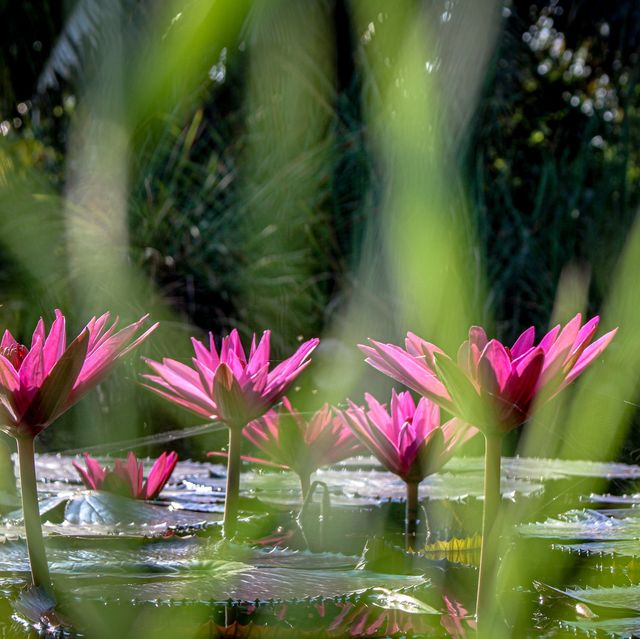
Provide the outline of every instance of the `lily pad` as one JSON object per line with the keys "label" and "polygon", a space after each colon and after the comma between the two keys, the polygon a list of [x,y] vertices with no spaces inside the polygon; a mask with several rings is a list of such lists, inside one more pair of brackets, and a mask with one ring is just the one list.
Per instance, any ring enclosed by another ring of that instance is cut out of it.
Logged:
{"label": "lily pad", "polygon": [[[51,572],[65,594],[87,601],[126,602],[130,603],[184,601],[192,604],[213,602],[271,600],[286,601],[320,597],[332,599],[383,587],[388,598],[391,592],[427,586],[430,579],[420,576],[388,575],[355,568],[357,558],[325,553],[314,556],[310,553],[281,550],[264,551],[240,546],[222,546],[191,539],[148,543],[132,549],[95,548],[69,545],[49,549]],[[29,568],[25,544],[9,542],[0,546],[0,572],[9,575],[28,573]]]}
{"label": "lily pad", "polygon": [[572,599],[586,604],[591,607],[595,607],[608,608],[622,610],[630,610],[640,612],[640,585],[634,585],[630,586],[622,586],[595,588],[584,588],[566,589],[563,591],[566,596]]}
{"label": "lily pad", "polygon": [[[212,561],[226,561],[247,563],[258,569],[268,569],[276,567],[301,568],[308,570],[351,570],[356,564],[358,558],[334,553],[315,553],[276,548],[270,549],[259,549],[223,542],[214,543],[205,539],[191,537],[182,539],[143,541],[137,544],[119,547],[89,546],[85,543],[76,543],[72,540],[67,542],[49,546],[48,557],[52,574],[73,576],[81,573],[109,575],[128,574],[176,573],[180,571],[207,571]],[[25,542],[21,541],[6,541],[0,544],[0,574],[28,574],[30,570]]]}
{"label": "lily pad", "polygon": [[[80,456],[71,456],[59,454],[36,454],[36,475],[39,482],[46,483],[60,482],[80,485],[81,481],[77,472],[72,464],[74,460],[84,465],[84,458]],[[217,470],[224,469],[223,465],[196,462],[191,460],[182,460],[177,463],[168,484],[177,484],[184,478],[188,476],[207,476],[215,474]],[[143,463],[145,476],[149,472],[155,460],[147,458],[141,459]],[[104,466],[113,466],[113,457],[97,457],[98,462]],[[16,476],[19,476],[19,469],[16,455],[13,456]]]}
{"label": "lily pad", "polygon": [[601,636],[619,639],[631,639],[640,636],[640,617],[633,618],[599,619],[580,621],[565,621],[561,622],[561,627],[571,631],[575,636],[577,631],[583,632],[589,637]]}
{"label": "lily pad", "polygon": [[99,524],[105,526],[126,526],[130,524],[137,524],[179,526],[199,524],[205,522],[208,518],[183,511],[177,511],[148,503],[100,491],[86,491],[68,501],[65,510],[65,520],[71,524],[88,525]]}
{"label": "lily pad", "polygon": [[535,538],[583,540],[587,541],[608,540],[632,540],[640,537],[640,518],[635,516],[629,517],[613,517],[595,510],[572,510],[556,518],[550,518],[543,522],[522,524],[517,527],[517,531],[523,536]]}
{"label": "lily pad", "polygon": [[403,590],[426,586],[430,583],[427,578],[416,576],[389,575],[358,570],[311,570],[281,566],[265,569],[244,563],[212,560],[198,573],[174,575],[169,579],[166,574],[156,575],[146,575],[143,582],[131,580],[130,575],[121,581],[95,581],[95,577],[75,578],[64,585],[64,591],[71,597],[102,602],[126,602],[130,604],[153,602],[158,604],[182,601],[192,604],[203,603],[224,603],[230,600],[247,602],[298,601],[308,598],[336,599],[382,587],[394,590]]}
{"label": "lily pad", "polygon": [[[375,506],[390,500],[405,500],[406,486],[402,480],[387,472],[374,470],[345,470],[321,469],[314,474],[312,479],[324,482],[330,490],[333,505],[358,506]],[[282,473],[251,471],[242,474],[241,493],[259,498],[264,501],[288,505],[300,505],[299,481],[293,473]],[[420,484],[419,495],[422,500],[461,500],[481,497],[483,493],[483,474],[452,475],[448,474],[435,474],[428,477]],[[543,492],[543,485],[523,480],[504,479],[502,483],[503,498],[514,499],[518,496],[529,496]],[[189,477],[183,483],[193,494],[209,492],[224,497],[225,479],[215,477],[201,478]]]}
{"label": "lily pad", "polygon": [[599,556],[640,558],[640,540],[615,540],[613,541],[587,542],[576,544],[554,544],[552,548],[564,551],[571,552],[587,556]]}
{"label": "lily pad", "polygon": [[[640,478],[640,466],[611,462],[599,462],[584,460],[571,460],[523,457],[502,457],[502,470],[503,476],[520,479],[525,479],[539,481],[565,479],[571,477],[585,477],[615,479],[635,479]],[[483,470],[484,457],[455,457],[447,463],[443,470],[454,473],[478,472]]]}
{"label": "lily pad", "polygon": [[[148,536],[155,537],[166,533],[171,530],[190,532],[215,524],[221,518],[213,514],[203,515],[159,506],[100,491],[83,491],[85,492],[66,493],[40,502],[40,510],[45,516],[62,503],[66,502],[64,509],[64,520],[60,523],[47,521],[43,526],[44,535],[62,535],[99,537],[104,535]],[[0,536],[11,538],[24,538],[24,531],[20,519],[21,513],[16,511],[14,520],[9,518],[0,524]]]}

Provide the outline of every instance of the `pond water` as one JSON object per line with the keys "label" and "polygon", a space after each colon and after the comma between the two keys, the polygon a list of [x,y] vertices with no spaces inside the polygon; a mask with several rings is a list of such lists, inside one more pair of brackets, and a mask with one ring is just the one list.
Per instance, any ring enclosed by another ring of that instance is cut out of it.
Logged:
{"label": "pond water", "polygon": [[[473,610],[481,515],[482,470],[481,459],[457,459],[421,484],[420,547],[416,553],[403,551],[403,484],[365,458],[316,473],[318,498],[301,514],[297,479],[288,473],[243,472],[240,537],[238,544],[220,540],[225,480],[224,465],[182,461],[157,501],[149,504],[106,493],[82,490],[69,457],[40,455],[37,462],[41,511],[59,607],[49,636],[127,637],[204,636],[450,636],[455,627],[460,636],[474,636],[470,621],[460,609]],[[640,466],[517,459],[504,459],[501,559],[498,575],[498,615],[512,637],[606,636],[631,637],[640,627],[640,512],[633,485],[640,477]],[[20,594],[30,575],[17,498],[7,493],[0,500],[5,516],[0,522],[0,637],[43,636],[47,629],[34,630],[28,622],[47,606],[31,594]],[[452,619],[451,604],[462,618]]]}

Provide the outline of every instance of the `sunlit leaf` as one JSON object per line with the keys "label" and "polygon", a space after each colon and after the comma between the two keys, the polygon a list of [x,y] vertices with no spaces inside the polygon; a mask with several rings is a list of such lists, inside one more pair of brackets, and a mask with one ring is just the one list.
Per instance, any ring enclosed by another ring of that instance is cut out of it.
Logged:
{"label": "sunlit leaf", "polygon": [[443,559],[456,563],[471,565],[475,566],[479,565],[481,544],[482,538],[477,534],[467,538],[455,538],[435,541],[426,545],[420,553],[426,557],[436,560]]}
{"label": "sunlit leaf", "polygon": [[565,621],[561,622],[561,626],[572,632],[574,636],[579,636],[576,631],[584,632],[588,637],[600,636],[623,639],[630,639],[634,637],[640,636],[640,617],[634,618],[604,619],[597,619],[585,621]]}

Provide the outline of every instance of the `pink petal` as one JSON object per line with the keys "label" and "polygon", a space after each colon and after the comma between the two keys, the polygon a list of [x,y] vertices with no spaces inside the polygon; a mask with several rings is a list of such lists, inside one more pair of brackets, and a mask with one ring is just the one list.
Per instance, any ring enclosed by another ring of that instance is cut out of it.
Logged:
{"label": "pink petal", "polygon": [[531,326],[521,334],[511,348],[511,355],[514,360],[522,355],[532,348],[535,340],[535,327]]}
{"label": "pink petal", "polygon": [[5,330],[0,345],[0,349],[7,349],[13,346],[17,346],[17,342],[10,332],[9,330]]}
{"label": "pink petal", "polygon": [[567,323],[553,343],[546,352],[544,367],[545,378],[549,379],[553,377],[561,370],[566,359],[576,341],[581,325],[581,314],[578,314]]}
{"label": "pink petal", "polygon": [[310,355],[320,342],[319,338],[314,338],[305,342],[295,351],[293,355],[283,361],[274,368],[269,375],[269,380],[274,379],[280,376],[287,377],[292,374],[297,375],[302,366]]}
{"label": "pink petal", "polygon": [[[165,391],[153,386],[146,384],[141,385],[158,395],[172,402],[208,419],[214,420],[219,418],[216,405],[212,402],[207,406],[194,402],[192,402],[170,392]],[[145,376],[150,378],[151,376]]]}
{"label": "pink petal", "polygon": [[469,330],[469,344],[474,345],[478,348],[478,351],[482,353],[488,343],[488,339],[485,331],[483,327],[477,326],[472,326]]}
{"label": "pink petal", "polygon": [[22,363],[19,372],[21,387],[32,388],[38,388],[42,383],[45,376],[44,369],[43,342],[38,335],[36,330],[34,339],[35,341]]}
{"label": "pink petal", "polygon": [[569,373],[566,378],[566,384],[570,383],[580,375],[592,361],[596,359],[607,347],[616,335],[618,329],[616,328],[606,334],[594,342],[586,348]]}
{"label": "pink petal", "polygon": [[515,372],[511,377],[505,389],[505,397],[524,412],[528,411],[528,406],[534,395],[537,389],[544,363],[545,355],[541,348],[537,347],[533,352],[520,362]]}
{"label": "pink petal", "polygon": [[52,324],[50,331],[45,341],[43,350],[44,360],[45,375],[47,375],[64,352],[66,348],[66,336],[65,319],[60,311],[57,309],[55,310],[56,318]]}
{"label": "pink petal", "polygon": [[166,360],[161,364],[152,360],[145,360],[146,363],[168,384],[172,391],[184,399],[191,402],[206,406],[211,405],[212,401],[210,395],[207,394],[201,386],[201,381],[196,371],[187,367],[188,373],[183,370],[184,365],[174,360]]}
{"label": "pink petal", "polygon": [[213,352],[206,348],[202,342],[193,337],[191,339],[197,360],[202,364],[211,370],[214,371],[220,361],[214,348]]}
{"label": "pink petal", "polygon": [[259,370],[263,368],[265,364],[269,365],[270,347],[270,331],[266,330],[263,334],[258,346],[254,350],[252,347],[252,351],[247,368],[248,375],[252,375]]}
{"label": "pink petal", "polygon": [[542,339],[539,344],[539,347],[546,353],[557,338],[558,335],[561,330],[561,325],[557,325],[549,331]]}
{"label": "pink petal", "polygon": [[42,344],[45,342],[46,334],[45,329],[44,322],[42,318],[40,318],[37,323],[34,331],[32,337],[31,346],[32,348],[35,344],[38,339]]}
{"label": "pink petal", "polygon": [[480,384],[483,392],[494,395],[498,395],[504,388],[511,374],[511,360],[503,345],[498,340],[491,340],[486,346],[480,358],[478,366],[478,372]]}
{"label": "pink petal", "polygon": [[435,364],[434,355],[437,353],[444,354],[443,350],[431,343],[426,341],[415,334],[411,332],[408,332],[405,341],[406,352],[415,357],[422,359],[427,367],[433,368]]}
{"label": "pink petal", "polygon": [[[20,378],[13,366],[3,355],[0,355],[0,386],[2,387],[11,393],[15,392],[19,388],[20,382]],[[4,391],[0,388],[0,394]]]}
{"label": "pink petal", "polygon": [[590,320],[581,328],[568,356],[564,363],[564,370],[567,371],[574,365],[579,357],[592,339],[596,332],[600,320],[600,316],[596,316]]}
{"label": "pink petal", "polygon": [[163,452],[154,464],[149,474],[145,487],[145,499],[153,499],[158,496],[170,477],[174,470],[178,460],[178,455],[174,452],[169,453]]}
{"label": "pink petal", "polygon": [[408,386],[417,392],[428,396],[448,410],[452,407],[451,399],[447,390],[436,374],[425,365],[424,361],[414,357],[399,347],[391,344],[383,344],[371,339],[372,348],[365,345],[358,345],[361,351],[368,355],[366,362],[382,372]]}

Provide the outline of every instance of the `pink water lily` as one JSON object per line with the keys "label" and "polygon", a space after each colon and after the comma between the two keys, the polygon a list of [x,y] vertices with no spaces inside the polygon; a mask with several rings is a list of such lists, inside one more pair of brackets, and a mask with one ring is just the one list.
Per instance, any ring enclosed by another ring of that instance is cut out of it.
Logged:
{"label": "pink water lily", "polygon": [[616,334],[616,328],[593,342],[600,318],[596,316],[582,325],[582,315],[578,314],[563,327],[556,325],[536,344],[534,327],[530,327],[522,333],[510,348],[495,340],[489,340],[483,328],[475,326],[470,329],[468,338],[459,349],[455,363],[442,350],[412,333],[408,333],[405,342],[406,350],[394,345],[371,341],[371,346],[360,346],[372,366],[432,399],[445,409],[480,428],[485,436],[485,459],[482,543],[476,607],[476,616],[480,625],[479,634],[485,635],[483,621],[495,595],[493,584],[497,558],[493,541],[500,504],[501,460],[502,441],[506,433],[525,422],[530,415],[535,402],[543,402],[554,396],[579,376],[606,348]]}
{"label": "pink water lily", "polygon": [[254,334],[248,358],[243,349],[238,331],[234,329],[230,334],[222,339],[220,350],[216,348],[212,334],[209,335],[209,347],[192,337],[195,356],[192,360],[193,368],[175,360],[166,358],[159,362],[146,360],[156,374],[144,376],[152,384],[146,386],[167,399],[209,419],[219,419],[231,427],[243,427],[250,421],[262,415],[282,397],[292,382],[310,362],[309,356],[319,343],[319,339],[311,339],[300,346],[294,354],[277,365],[270,372],[270,331],[265,331],[258,344]]}
{"label": "pink water lily", "polygon": [[440,348],[409,332],[405,341],[406,350],[391,344],[384,344],[371,340],[371,346],[360,345],[361,350],[367,355],[367,362],[379,370],[431,399],[447,410],[486,431],[506,432],[522,424],[529,416],[535,399],[550,399],[574,380],[604,351],[615,335],[617,328],[592,342],[600,319],[598,315],[582,325],[582,316],[578,314],[563,327],[556,325],[536,345],[534,326],[524,331],[510,348],[494,339],[489,340],[483,328],[475,326],[470,329],[468,339],[460,346],[455,364]]}
{"label": "pink water lily", "polygon": [[117,320],[109,325],[109,314],[93,317],[77,337],[67,346],[65,316],[57,309],[48,334],[42,319],[37,323],[29,347],[18,342],[9,331],[5,331],[0,342],[0,429],[15,438],[17,443],[24,524],[33,585],[42,588],[50,593],[52,589],[44,544],[38,504],[34,446],[35,437],[102,380],[118,360],[142,342],[158,325],[154,325],[137,337],[135,336],[148,316],[116,332]]}
{"label": "pink water lily", "polygon": [[243,431],[244,436],[276,463],[292,470],[300,477],[303,496],[308,492],[310,475],[320,467],[332,464],[364,452],[364,448],[348,427],[342,412],[326,404],[307,419],[291,405],[290,401],[285,396],[282,408],[270,411],[260,418],[250,423]]}
{"label": "pink water lily", "polygon": [[159,362],[147,360],[154,373],[144,377],[151,383],[146,386],[161,396],[201,416],[223,422],[229,428],[229,442],[224,520],[223,525],[224,537],[232,538],[236,531],[239,494],[240,465],[242,441],[242,429],[251,421],[261,416],[281,399],[293,381],[310,363],[309,356],[319,343],[319,339],[311,339],[301,345],[294,354],[270,370],[270,331],[265,331],[258,343],[254,334],[248,358],[243,349],[237,329],[222,339],[220,350],[216,348],[212,334],[209,334],[209,347],[192,337],[195,356],[192,360],[193,368],[175,360],[166,358]]}
{"label": "pink water lily", "polygon": [[117,320],[107,327],[109,320],[108,312],[98,318],[92,318],[83,331],[67,346],[66,339],[65,316],[56,309],[55,318],[47,335],[42,318],[37,324],[29,347],[19,343],[7,329],[4,333],[0,345],[0,429],[16,438],[33,438],[73,405],[88,391],[98,384],[110,370],[115,362],[141,343],[157,327],[157,323],[138,337],[133,339],[148,316],[116,332]]}
{"label": "pink water lily", "polygon": [[96,459],[85,453],[85,469],[76,461],[71,462],[80,476],[84,485],[90,490],[101,490],[118,494],[135,499],[148,500],[155,499],[160,493],[166,484],[174,470],[178,460],[178,455],[174,452],[169,453],[163,452],[154,463],[145,482],[143,475],[143,463],[130,451],[125,462],[119,459],[115,459],[113,469],[103,468]]}
{"label": "pink water lily", "polygon": [[407,482],[420,482],[428,475],[438,471],[453,454],[456,448],[477,433],[476,429],[466,425],[455,417],[441,425],[439,406],[426,398],[422,398],[416,403],[409,392],[397,393],[393,390],[389,410],[374,397],[367,393],[365,397],[368,405],[368,411],[349,400],[350,407],[344,414],[353,431],[382,464],[391,472],[397,475]]}
{"label": "pink water lily", "polygon": [[441,425],[439,406],[424,396],[417,404],[409,392],[397,393],[393,390],[389,410],[369,394],[365,394],[368,410],[350,401],[345,416],[352,430],[387,469],[400,477],[406,484],[405,542],[408,549],[416,549],[417,540],[418,502],[418,485],[426,476],[435,472],[451,457],[457,446],[475,435],[478,431],[454,418]]}

